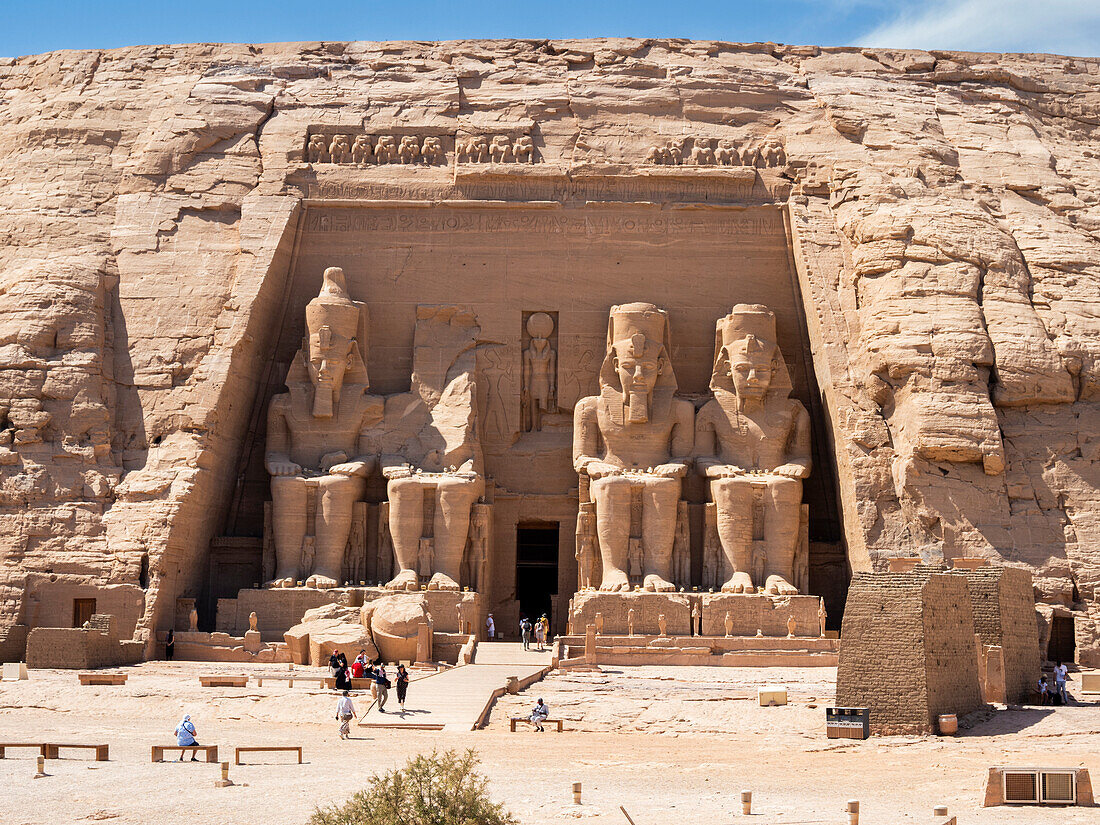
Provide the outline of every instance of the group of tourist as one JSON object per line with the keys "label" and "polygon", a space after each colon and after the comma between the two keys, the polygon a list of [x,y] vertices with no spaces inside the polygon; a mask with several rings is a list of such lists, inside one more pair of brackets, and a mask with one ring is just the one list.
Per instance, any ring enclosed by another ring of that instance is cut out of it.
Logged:
{"label": "group of tourist", "polygon": [[[350,692],[353,687],[352,679],[369,679],[372,701],[367,711],[377,703],[379,712],[384,712],[390,689],[393,685],[388,675],[384,662],[380,659],[371,662],[365,650],[361,650],[349,667],[345,653],[335,649],[329,658],[329,669],[335,681],[334,688],[342,693],[337,706],[336,717],[340,722],[340,738],[345,739],[350,737],[350,721],[357,716]],[[407,669],[403,664],[399,664],[394,675],[399,706],[403,714],[410,677]]]}
{"label": "group of tourist", "polygon": [[1053,670],[1054,682],[1053,688],[1049,683],[1046,676],[1041,676],[1037,688],[1041,705],[1056,704],[1069,704],[1069,698],[1066,684],[1068,676],[1068,669],[1060,660]]}
{"label": "group of tourist", "polygon": [[547,615],[543,614],[541,618],[533,624],[526,616],[521,615],[520,622],[520,631],[524,649],[529,650],[533,638],[537,646],[538,651],[543,651],[549,636],[549,623]]}

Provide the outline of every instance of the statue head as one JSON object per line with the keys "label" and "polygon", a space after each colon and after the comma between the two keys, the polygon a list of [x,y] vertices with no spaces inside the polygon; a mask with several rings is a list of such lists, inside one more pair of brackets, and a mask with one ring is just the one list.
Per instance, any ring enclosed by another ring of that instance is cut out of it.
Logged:
{"label": "statue head", "polygon": [[669,405],[677,384],[669,359],[669,333],[667,313],[653,304],[645,303],[633,303],[611,307],[607,341],[607,350],[600,378],[601,388],[621,398],[624,423],[643,423],[649,421],[657,400]]}
{"label": "statue head", "polygon": [[[324,271],[322,287],[318,295],[306,307],[306,336],[300,356],[304,356],[304,365],[314,389],[313,416],[331,418],[335,401],[339,398],[343,385],[349,374],[358,383],[366,383],[366,372],[357,344],[361,319],[361,307],[348,297],[343,270],[338,267],[329,267]],[[293,377],[288,375],[288,384]]]}
{"label": "statue head", "polygon": [[791,389],[790,378],[776,342],[776,322],[774,314],[764,305],[739,304],[734,306],[730,314],[719,320],[716,325],[715,358],[710,387],[714,390],[724,390],[734,392],[741,404],[747,401],[763,402],[770,392],[782,391],[785,398]]}

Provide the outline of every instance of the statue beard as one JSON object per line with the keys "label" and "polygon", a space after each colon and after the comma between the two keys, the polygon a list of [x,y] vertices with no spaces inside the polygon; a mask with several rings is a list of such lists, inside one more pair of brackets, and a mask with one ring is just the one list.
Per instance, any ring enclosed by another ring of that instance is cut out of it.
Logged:
{"label": "statue beard", "polygon": [[648,409],[649,407],[649,394],[637,392],[632,390],[628,396],[628,407],[627,423],[647,423],[649,419]]}
{"label": "statue beard", "polygon": [[314,396],[313,416],[319,418],[331,418],[333,414],[334,388],[334,382],[330,379],[319,379],[314,386],[315,398]]}

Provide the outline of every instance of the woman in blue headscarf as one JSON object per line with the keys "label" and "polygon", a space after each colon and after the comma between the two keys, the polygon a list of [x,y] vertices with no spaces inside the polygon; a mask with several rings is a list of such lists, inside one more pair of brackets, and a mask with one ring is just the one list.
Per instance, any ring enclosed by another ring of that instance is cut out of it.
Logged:
{"label": "woman in blue headscarf", "polygon": [[180,756],[178,761],[183,761],[186,748],[193,747],[191,761],[197,761],[197,748],[199,745],[195,737],[196,733],[196,728],[190,720],[190,715],[185,715],[175,730],[175,734],[177,737],[177,745],[183,748],[180,752]]}

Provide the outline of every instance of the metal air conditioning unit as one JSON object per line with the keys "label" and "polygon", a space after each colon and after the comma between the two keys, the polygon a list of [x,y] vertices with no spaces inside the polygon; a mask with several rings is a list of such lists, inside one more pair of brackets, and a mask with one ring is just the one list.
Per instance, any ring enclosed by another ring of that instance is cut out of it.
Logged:
{"label": "metal air conditioning unit", "polygon": [[1008,804],[1041,804],[1072,805],[1076,803],[1076,773],[1072,770],[1022,769],[1007,769],[1003,770],[1003,801]]}

